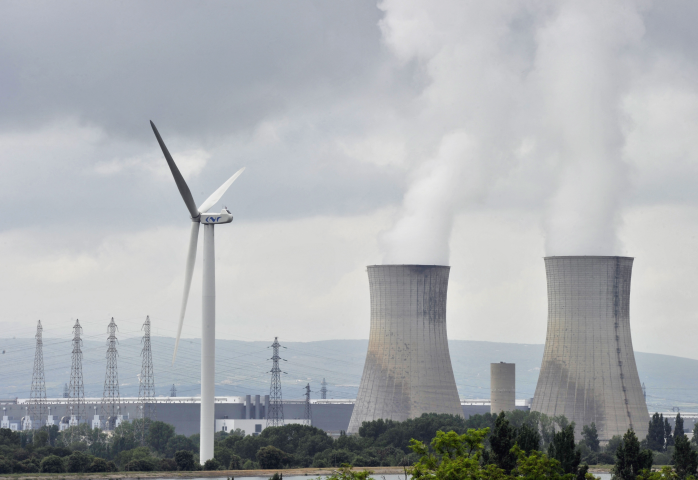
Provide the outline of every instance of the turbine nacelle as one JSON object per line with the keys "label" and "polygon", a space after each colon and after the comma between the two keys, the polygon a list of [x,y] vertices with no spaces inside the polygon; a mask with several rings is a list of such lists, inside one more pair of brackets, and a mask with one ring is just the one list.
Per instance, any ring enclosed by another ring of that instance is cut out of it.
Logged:
{"label": "turbine nacelle", "polygon": [[233,222],[233,217],[231,213],[227,209],[223,209],[220,213],[202,213],[199,218],[199,222],[203,224],[224,224]]}

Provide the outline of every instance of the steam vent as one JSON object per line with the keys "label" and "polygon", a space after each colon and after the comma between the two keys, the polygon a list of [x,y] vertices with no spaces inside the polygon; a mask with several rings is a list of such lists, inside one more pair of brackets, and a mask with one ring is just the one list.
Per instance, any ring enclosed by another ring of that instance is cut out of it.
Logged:
{"label": "steam vent", "polygon": [[632,343],[629,318],[629,300],[633,257],[570,256],[545,258],[548,293],[548,326],[543,360],[531,410],[542,412],[550,416],[563,415],[576,423],[576,438],[580,439],[583,426],[595,423],[601,441],[607,441],[615,435],[623,435],[631,427],[640,439],[647,434],[649,416],[637,370]]}
{"label": "steam vent", "polygon": [[363,422],[382,418],[400,421],[420,416],[424,413],[445,413],[463,416],[451,363],[447,339],[446,312],[449,266],[395,265],[376,265],[367,267],[370,288],[371,316],[368,351],[356,402],[347,433],[356,433]]}

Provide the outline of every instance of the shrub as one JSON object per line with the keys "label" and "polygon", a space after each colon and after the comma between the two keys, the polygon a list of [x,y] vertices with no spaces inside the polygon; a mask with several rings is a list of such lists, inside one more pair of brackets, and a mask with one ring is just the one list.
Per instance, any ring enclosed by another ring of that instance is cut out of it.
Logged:
{"label": "shrub", "polygon": [[[154,461],[150,459],[136,459],[138,460],[133,460],[125,465],[124,470],[127,471],[154,471],[157,467]],[[157,464],[159,467],[159,462]]]}
{"label": "shrub", "polygon": [[65,471],[62,459],[55,455],[50,455],[42,460],[40,465],[40,469],[42,473],[64,473]]}
{"label": "shrub", "polygon": [[243,467],[244,470],[253,470],[257,468],[256,463],[248,459],[244,462]]}
{"label": "shrub", "polygon": [[193,453],[189,451],[184,450],[175,452],[174,459],[176,463],[178,470],[183,471],[191,471],[198,470],[195,465]]}
{"label": "shrub", "polygon": [[30,459],[28,459],[21,462],[17,463],[13,469],[14,473],[38,473],[40,469],[39,465]]}
{"label": "shrub", "polygon": [[177,471],[177,466],[176,462],[172,459],[162,459],[160,462],[160,471]]}
{"label": "shrub", "polygon": [[273,469],[282,468],[284,463],[288,463],[292,457],[287,453],[273,446],[270,445],[265,447],[260,448],[257,453],[256,456],[262,469]]}
{"label": "shrub", "polygon": [[219,470],[221,466],[220,462],[219,462],[214,458],[212,459],[206,460],[202,468],[202,470],[208,471]]}
{"label": "shrub", "polygon": [[91,473],[106,472],[110,471],[107,463],[104,459],[97,457],[92,462],[86,470],[86,471]]}
{"label": "shrub", "polygon": [[229,466],[230,471],[231,470],[240,470],[243,468],[242,465],[243,463],[241,457],[240,457],[236,455],[232,455]]}
{"label": "shrub", "polygon": [[12,466],[10,462],[4,458],[0,458],[0,474],[7,474],[12,473]]}
{"label": "shrub", "polygon": [[92,459],[88,456],[81,452],[77,451],[67,457],[66,466],[67,471],[71,473],[80,473],[85,472],[92,462]]}

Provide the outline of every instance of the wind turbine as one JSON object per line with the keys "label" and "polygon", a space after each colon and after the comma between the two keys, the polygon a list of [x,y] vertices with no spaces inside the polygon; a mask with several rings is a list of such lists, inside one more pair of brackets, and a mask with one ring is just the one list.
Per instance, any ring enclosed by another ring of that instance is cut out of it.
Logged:
{"label": "wind turbine", "polygon": [[203,270],[202,306],[201,377],[200,434],[200,462],[203,463],[214,456],[214,432],[215,428],[214,407],[215,341],[215,268],[214,225],[225,224],[233,222],[233,217],[227,208],[216,214],[207,211],[216,204],[230,186],[244,170],[244,167],[240,169],[207,198],[198,208],[186,183],[155,126],[152,121],[150,123],[182,197],[189,211],[192,221],[186,266],[183,296],[173,358],[174,363],[180,338],[191,284],[197,249],[199,226],[204,223]]}

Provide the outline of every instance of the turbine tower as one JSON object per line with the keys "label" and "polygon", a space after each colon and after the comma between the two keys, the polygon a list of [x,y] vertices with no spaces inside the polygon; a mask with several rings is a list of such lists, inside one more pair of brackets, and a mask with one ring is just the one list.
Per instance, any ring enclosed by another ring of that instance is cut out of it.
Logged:
{"label": "turbine tower", "polygon": [[164,155],[185,204],[189,211],[192,220],[186,266],[183,296],[173,358],[174,363],[181,334],[196,256],[199,229],[200,223],[204,224],[202,308],[201,375],[200,436],[200,464],[214,457],[214,411],[215,339],[215,264],[214,225],[232,223],[233,217],[226,207],[218,214],[207,213],[220,199],[233,182],[245,169],[240,169],[207,198],[198,208],[196,205],[191,192],[155,126],[151,120],[151,126]]}
{"label": "turbine tower", "polygon": [[35,357],[30,398],[31,407],[29,411],[29,415],[32,420],[33,428],[40,429],[43,425],[46,406],[46,392],[44,370],[42,332],[43,328],[39,319],[37,327]]}

